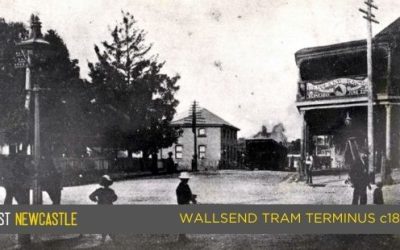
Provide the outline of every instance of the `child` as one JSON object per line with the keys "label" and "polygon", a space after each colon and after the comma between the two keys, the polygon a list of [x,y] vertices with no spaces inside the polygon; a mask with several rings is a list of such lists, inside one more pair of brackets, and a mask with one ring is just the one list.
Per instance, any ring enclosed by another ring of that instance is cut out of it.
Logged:
{"label": "child", "polygon": [[379,182],[375,185],[377,186],[373,193],[373,203],[376,204],[384,204],[383,194],[382,190],[383,184],[382,182]]}
{"label": "child", "polygon": [[[186,172],[181,172],[179,176],[180,182],[176,190],[177,200],[178,205],[186,205],[192,203],[192,204],[196,204],[197,203],[196,199],[197,195],[192,194],[191,190],[188,184],[188,182],[190,178],[189,174]],[[179,234],[178,238],[178,242],[186,243],[190,241],[189,240],[185,234]]]}
{"label": "child", "polygon": [[[111,186],[113,182],[109,175],[103,175],[99,184],[104,187],[101,187],[95,190],[89,197],[91,201],[96,202],[100,205],[112,205],[117,199],[118,198],[113,189],[109,188],[109,186]],[[107,235],[107,234],[102,234],[102,242],[104,243],[106,239]],[[108,234],[112,240],[114,241],[115,238],[114,235]]]}

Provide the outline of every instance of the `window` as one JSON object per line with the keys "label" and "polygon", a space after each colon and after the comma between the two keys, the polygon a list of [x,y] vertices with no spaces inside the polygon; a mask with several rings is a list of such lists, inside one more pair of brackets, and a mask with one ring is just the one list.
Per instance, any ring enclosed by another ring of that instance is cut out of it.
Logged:
{"label": "window", "polygon": [[206,146],[204,145],[200,145],[199,148],[199,157],[200,159],[204,159],[206,155]]}
{"label": "window", "polygon": [[199,128],[198,131],[198,136],[201,137],[205,137],[206,136],[206,132],[205,128]]}
{"label": "window", "polygon": [[182,159],[183,155],[183,146],[181,145],[176,145],[175,148],[175,158],[178,159]]}
{"label": "window", "polygon": [[331,142],[332,136],[328,135],[316,135],[318,136],[313,136],[313,142],[315,143],[315,147],[316,153],[318,156],[330,156],[331,144]]}

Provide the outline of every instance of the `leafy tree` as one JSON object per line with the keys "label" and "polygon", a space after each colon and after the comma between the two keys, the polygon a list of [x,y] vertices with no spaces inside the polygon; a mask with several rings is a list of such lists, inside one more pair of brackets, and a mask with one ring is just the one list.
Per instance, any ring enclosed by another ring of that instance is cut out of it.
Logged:
{"label": "leafy tree", "polygon": [[16,63],[16,54],[18,50],[15,45],[18,41],[27,36],[28,32],[27,31],[22,23],[7,23],[2,17],[0,20],[0,109],[2,110],[2,114],[0,117],[0,125],[2,136],[6,143],[13,143],[26,141],[26,135],[27,119],[28,115],[24,110],[25,88],[24,90],[25,72],[23,69],[17,69],[14,64]]}
{"label": "leafy tree", "polygon": [[50,45],[45,57],[44,63],[39,65],[40,69],[36,75],[36,79],[43,90],[41,94],[41,128],[42,134],[41,138],[47,150],[54,150],[60,153],[66,153],[67,155],[82,154],[88,141],[88,136],[89,122],[86,116],[87,111],[87,105],[89,105],[88,86],[80,77],[79,73],[78,60],[70,58],[69,52],[61,37],[54,30],[50,30],[44,35],[44,39],[48,41]]}
{"label": "leafy tree", "polygon": [[103,41],[101,50],[96,44],[95,49],[98,60],[95,64],[89,63],[90,73],[94,90],[93,105],[96,111],[97,126],[94,130],[102,134],[106,135],[103,146],[118,149],[127,149],[132,152],[142,150],[145,155],[156,152],[160,148],[171,145],[177,139],[177,132],[169,126],[179,102],[175,98],[175,94],[178,89],[177,83],[179,74],[171,77],[161,71],[165,62],[158,62],[158,57],[149,55],[152,46],[145,43],[146,34],[144,30],[137,28],[137,23],[133,15],[128,12],[122,12],[122,22],[111,29],[111,42]]}
{"label": "leafy tree", "polygon": [[[71,60],[66,46],[61,37],[53,30],[49,30],[44,37],[50,44],[49,49],[40,55],[36,53],[32,56],[33,64],[31,78],[32,85],[37,82],[42,89],[40,102],[41,134],[41,145],[44,150],[52,149],[62,153],[74,150],[78,144],[82,147],[84,142],[77,140],[85,131],[87,121],[84,118],[85,106],[88,102],[87,93],[84,82],[79,77],[78,60]],[[7,23],[1,18],[0,23],[0,49],[1,53],[0,76],[0,108],[4,114],[0,118],[0,127],[5,137],[7,143],[22,143],[26,146],[33,141],[33,103],[31,103],[29,112],[24,108],[26,95],[25,84],[25,71],[23,67],[15,68],[16,54],[21,50],[14,45],[28,37],[28,32],[22,23]],[[29,121],[31,126],[27,127]]]}

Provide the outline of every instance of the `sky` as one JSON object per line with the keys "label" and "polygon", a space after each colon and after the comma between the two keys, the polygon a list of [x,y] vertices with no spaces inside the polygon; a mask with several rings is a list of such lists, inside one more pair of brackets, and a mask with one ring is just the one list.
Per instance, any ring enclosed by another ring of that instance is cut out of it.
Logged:
{"label": "sky", "polygon": [[[147,42],[153,44],[152,54],[158,54],[160,60],[167,61],[163,69],[170,75],[178,74],[182,77],[179,81],[180,89],[176,96],[180,103],[177,109],[178,113],[185,114],[194,100],[198,101],[200,106],[208,109],[240,129],[239,136],[248,137],[258,132],[264,124],[270,130],[275,123],[282,122],[285,126],[287,135],[291,140],[300,136],[301,121],[295,105],[298,73],[293,54],[299,49],[366,38],[366,23],[358,9],[363,6],[363,0],[191,0],[0,0],[1,14],[7,21],[21,21],[27,24],[31,13],[38,14],[43,24],[43,30],[54,29],[61,35],[70,51],[71,58],[79,59],[82,77],[88,78],[87,62],[96,62],[94,45],[110,39],[110,28],[114,27],[121,19],[121,10],[128,11],[134,15],[138,22],[137,27],[147,31]],[[380,31],[400,16],[400,1],[390,0],[374,1],[380,7],[376,14],[380,24],[374,26],[374,33]]]}

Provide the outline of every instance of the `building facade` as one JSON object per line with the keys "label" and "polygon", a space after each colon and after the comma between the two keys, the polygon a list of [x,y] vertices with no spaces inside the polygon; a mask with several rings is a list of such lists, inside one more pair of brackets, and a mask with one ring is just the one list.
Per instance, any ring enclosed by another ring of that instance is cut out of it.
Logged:
{"label": "building facade", "polygon": [[[237,133],[239,129],[206,109],[203,108],[198,111],[198,116],[201,117],[196,126],[197,153],[198,159],[198,170],[213,170],[227,168],[232,168],[237,166]],[[191,117],[189,116],[172,122],[172,125],[181,132],[177,142],[170,147],[162,150],[161,154],[164,159],[168,157],[168,153],[172,151],[174,160],[178,165],[178,170],[191,170],[191,164],[194,153],[194,135],[191,123]]]}
{"label": "building facade", "polygon": [[[302,130],[302,148],[301,153],[303,157],[307,152],[321,158],[329,158],[332,167],[343,167],[344,161],[344,153],[346,142],[350,139],[354,139],[360,150],[367,150],[367,96],[368,92],[367,79],[367,61],[366,40],[359,40],[324,46],[307,48],[296,51],[295,58],[299,70],[298,91],[296,105],[303,119]],[[375,146],[374,159],[375,165],[378,172],[382,161],[394,166],[398,166],[400,149],[399,145],[400,85],[400,34],[400,19],[398,19],[373,38],[373,68],[374,118],[374,142]]]}

